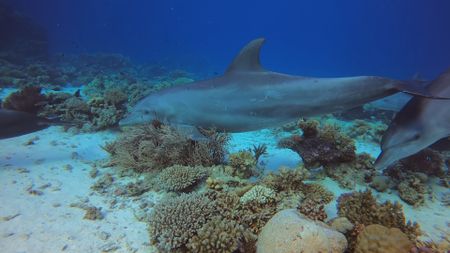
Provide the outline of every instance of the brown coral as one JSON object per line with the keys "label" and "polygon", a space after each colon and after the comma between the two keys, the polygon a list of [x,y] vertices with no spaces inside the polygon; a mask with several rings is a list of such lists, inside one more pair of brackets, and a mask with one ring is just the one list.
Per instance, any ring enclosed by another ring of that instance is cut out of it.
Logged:
{"label": "brown coral", "polygon": [[300,137],[296,135],[289,138],[283,139],[277,144],[283,148],[288,148],[299,154],[307,168],[310,168],[332,164],[352,161],[356,158],[355,147],[353,140],[340,132],[336,126],[326,125],[319,129],[317,122],[313,121],[300,121],[299,126],[303,131],[304,135]]}
{"label": "brown coral", "polygon": [[373,196],[370,190],[363,192],[357,192],[342,194],[338,199],[338,215],[340,216],[347,217],[353,224],[365,224],[363,225],[379,224],[391,228],[398,228],[406,234],[412,239],[415,239],[420,234],[420,230],[418,224],[409,222],[409,220],[407,223],[403,213],[402,206],[398,203],[393,203],[386,201],[385,203],[379,204]]}
{"label": "brown coral", "polygon": [[189,240],[196,234],[198,230],[204,226],[210,219],[216,215],[216,207],[214,202],[213,202],[205,195],[197,193],[191,194],[182,194],[181,196],[165,200],[156,206],[150,216],[149,225],[149,232],[152,240],[161,251],[166,252],[171,252],[184,249]]}
{"label": "brown coral", "polygon": [[249,178],[258,174],[256,169],[257,164],[257,160],[251,151],[238,151],[240,152],[230,154],[229,159],[229,164],[233,170],[231,173],[232,176],[237,176],[243,178]]}
{"label": "brown coral", "polygon": [[189,241],[187,247],[191,252],[198,253],[208,253],[213,252],[222,253],[245,252],[244,246],[247,243],[256,241],[256,236],[243,226],[233,220],[224,219],[219,216],[215,216],[197,231],[197,235],[193,236]]}
{"label": "brown coral", "polygon": [[324,209],[324,204],[320,203],[317,202],[311,199],[306,199],[297,207],[298,211],[307,217],[313,220],[325,221],[327,217],[327,215]]}
{"label": "brown coral", "polygon": [[413,244],[404,233],[400,230],[396,228],[390,228],[377,224],[367,226],[357,237],[357,241],[355,249],[355,253],[409,253],[412,248],[413,248]]}
{"label": "brown coral", "polygon": [[197,166],[195,165],[208,166],[223,163],[226,151],[225,146],[229,136],[217,133],[210,136],[205,140],[195,141],[190,139],[185,135],[173,128],[165,125],[158,127],[151,125],[145,125],[143,126],[135,127],[122,134],[117,141],[108,144],[104,147],[112,156],[111,163],[126,168],[133,169],[138,172],[143,172],[157,170],[177,164],[188,166]]}

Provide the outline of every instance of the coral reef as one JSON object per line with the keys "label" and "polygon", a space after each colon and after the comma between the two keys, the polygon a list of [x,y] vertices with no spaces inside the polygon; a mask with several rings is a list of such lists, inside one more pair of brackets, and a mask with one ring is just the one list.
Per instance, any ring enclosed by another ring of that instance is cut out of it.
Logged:
{"label": "coral reef", "polygon": [[354,226],[346,217],[338,217],[329,221],[328,224],[334,229],[344,234],[349,232],[353,230]]}
{"label": "coral reef", "polygon": [[41,87],[25,87],[18,91],[13,93],[6,97],[2,104],[2,108],[7,109],[21,111],[36,114],[41,107],[42,107],[42,103],[46,101],[45,96],[41,94]]}
{"label": "coral reef", "polygon": [[403,212],[402,207],[399,203],[392,203],[388,201],[379,205],[369,189],[363,192],[357,192],[342,194],[338,199],[338,203],[337,207],[339,216],[348,218],[351,223],[367,225],[378,224],[391,228],[397,228],[409,236],[409,238],[414,239],[421,233],[418,224],[409,222],[406,222]]}
{"label": "coral reef", "polygon": [[183,194],[177,197],[165,200],[155,206],[153,212],[150,216],[149,225],[149,231],[151,239],[156,246],[163,252],[174,252],[185,249],[187,244],[191,238],[196,235],[198,230],[202,228],[206,224],[216,215],[216,210],[215,203],[210,200],[207,196],[199,193],[194,193],[190,194]]}
{"label": "coral reef", "polygon": [[302,166],[292,169],[281,167],[276,173],[272,172],[268,173],[262,180],[262,183],[272,189],[278,192],[297,192],[302,190],[306,185],[302,182],[309,177],[309,171]]}
{"label": "coral reef", "polygon": [[276,252],[280,253],[297,252],[309,253],[326,252],[343,253],[347,247],[347,242],[344,235],[330,228],[322,222],[313,221],[301,215],[294,209],[288,209],[279,212],[269,220],[262,230],[258,237],[257,248],[257,253],[271,253]]}
{"label": "coral reef", "polygon": [[111,154],[111,164],[141,172],[159,170],[177,164],[179,165],[192,166],[200,165],[205,166],[210,166],[223,163],[225,154],[225,146],[228,140],[228,136],[224,134],[215,133],[207,137],[207,140],[203,140],[195,141],[190,139],[185,135],[170,126],[155,124],[155,126],[151,124],[132,128],[128,131],[122,134],[115,142],[109,143],[103,148]]}
{"label": "coral reef", "polygon": [[341,187],[349,189],[354,189],[357,183],[364,184],[372,179],[375,173],[375,169],[373,165],[373,158],[368,154],[362,153],[364,154],[358,154],[354,160],[349,162],[342,163],[336,164],[331,164],[324,166],[326,175],[332,178],[338,182]]}
{"label": "coral reef", "polygon": [[233,176],[237,176],[241,178],[249,178],[258,174],[257,171],[257,160],[251,151],[240,151],[239,152],[230,154],[229,159],[229,165],[232,167],[228,167],[233,170],[229,173]]}
{"label": "coral reef", "polygon": [[256,236],[254,235],[237,222],[233,220],[222,219],[220,216],[215,216],[198,230],[196,235],[191,238],[186,246],[189,250],[189,252],[202,253],[216,252],[219,253],[249,252],[245,250],[245,244],[256,240]]}
{"label": "coral reef", "polygon": [[377,122],[369,122],[365,120],[357,119],[352,122],[352,126],[345,130],[347,131],[345,131],[348,136],[355,139],[357,138],[362,140],[365,141],[377,143],[380,143],[383,134],[386,130],[387,129],[387,125],[381,122],[375,121]]}
{"label": "coral reef", "polygon": [[396,228],[389,228],[378,224],[374,224],[365,227],[363,231],[358,235],[355,249],[355,253],[409,253],[412,248],[413,248],[413,244],[404,233],[400,230]]}
{"label": "coral reef", "polygon": [[442,156],[439,152],[430,149],[426,149],[414,155],[403,159],[386,169],[383,174],[388,177],[394,182],[395,188],[402,199],[410,205],[419,206],[425,204],[425,199],[428,193],[427,186],[429,177],[438,177],[445,180],[446,174],[444,160]]}
{"label": "coral reef", "polygon": [[300,121],[298,125],[302,130],[303,134],[302,136],[296,135],[281,140],[278,144],[280,148],[288,148],[299,154],[307,168],[311,168],[315,167],[352,161],[356,158],[354,141],[347,136],[342,134],[336,126],[326,125],[320,128],[318,122],[313,120],[307,121]]}
{"label": "coral reef", "polygon": [[298,211],[307,217],[313,220],[317,221],[324,221],[327,219],[327,215],[324,209],[324,204],[320,203],[318,203],[315,201],[311,199],[307,198],[297,207]]}
{"label": "coral reef", "polygon": [[275,200],[276,196],[275,192],[271,189],[267,187],[259,185],[257,185],[253,187],[248,191],[240,198],[240,202],[245,205],[254,204],[261,204],[263,205]]}
{"label": "coral reef", "polygon": [[191,166],[173,165],[173,166],[166,168],[161,171],[157,177],[156,181],[159,188],[168,191],[173,191],[178,192],[187,191],[192,188],[208,175],[207,168],[200,166]]}

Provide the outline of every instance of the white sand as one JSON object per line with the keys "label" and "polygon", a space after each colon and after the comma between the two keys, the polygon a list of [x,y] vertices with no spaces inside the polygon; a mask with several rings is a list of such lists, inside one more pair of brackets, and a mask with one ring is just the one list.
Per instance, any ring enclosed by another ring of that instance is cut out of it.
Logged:
{"label": "white sand", "polygon": [[[0,141],[0,247],[2,253],[14,253],[25,252],[29,253],[78,252],[102,252],[102,250],[117,248],[114,252],[151,252],[146,224],[135,220],[132,210],[122,209],[109,209],[109,200],[97,194],[93,194],[90,188],[94,181],[89,175],[91,167],[86,161],[106,158],[107,154],[98,146],[114,136],[109,133],[85,134],[73,135],[66,133],[62,133],[58,127],[53,127],[33,134]],[[83,219],[86,210],[69,206],[73,203],[88,200],[90,204],[102,208],[105,215],[104,219],[95,221]],[[25,146],[22,144],[35,136],[40,136],[34,145]],[[43,195],[32,195],[27,192],[29,188],[42,191]],[[21,173],[19,168],[26,168],[30,173]],[[70,171],[64,168],[68,164],[74,168]],[[78,155],[79,159],[71,159]],[[47,188],[39,189],[47,184]],[[4,219],[14,217],[8,221]]]}

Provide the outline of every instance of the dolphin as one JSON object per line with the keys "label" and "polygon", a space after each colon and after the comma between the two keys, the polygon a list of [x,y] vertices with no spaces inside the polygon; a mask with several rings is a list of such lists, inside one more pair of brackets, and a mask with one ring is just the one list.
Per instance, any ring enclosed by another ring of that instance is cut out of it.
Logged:
{"label": "dolphin", "polygon": [[[446,137],[450,136],[450,100],[433,99],[421,97],[414,97],[398,112],[390,124],[382,139],[381,146],[382,151],[375,163],[375,167],[380,170],[383,170],[396,161],[414,154]],[[430,92],[440,97],[446,97],[450,96],[450,68],[442,74],[427,87]]]}
{"label": "dolphin", "polygon": [[239,53],[222,76],[185,85],[168,88],[149,95],[139,101],[126,117],[119,122],[120,126],[146,123],[155,119],[172,124],[205,128],[214,128],[218,131],[233,132],[242,132],[274,127],[291,122],[299,118],[349,109],[380,98],[402,91],[412,94],[431,96],[426,90],[402,81],[376,76],[364,76],[329,78],[321,78],[289,75],[265,70],[260,63],[260,50],[264,41],[263,37],[249,42]]}
{"label": "dolphin", "polygon": [[46,128],[52,125],[64,125],[69,124],[53,119],[49,119],[36,116],[36,115],[24,112],[4,109],[0,109],[0,139],[3,139],[15,137],[27,134],[41,130]]}

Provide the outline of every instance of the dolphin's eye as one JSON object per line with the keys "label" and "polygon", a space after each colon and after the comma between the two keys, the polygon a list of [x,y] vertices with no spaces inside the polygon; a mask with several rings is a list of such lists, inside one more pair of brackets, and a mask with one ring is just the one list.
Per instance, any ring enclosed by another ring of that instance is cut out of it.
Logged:
{"label": "dolphin's eye", "polygon": [[416,133],[418,134],[416,134],[413,136],[413,140],[418,140],[420,138],[420,134]]}
{"label": "dolphin's eye", "polygon": [[143,110],[143,114],[147,115],[151,113],[150,112],[149,110]]}

